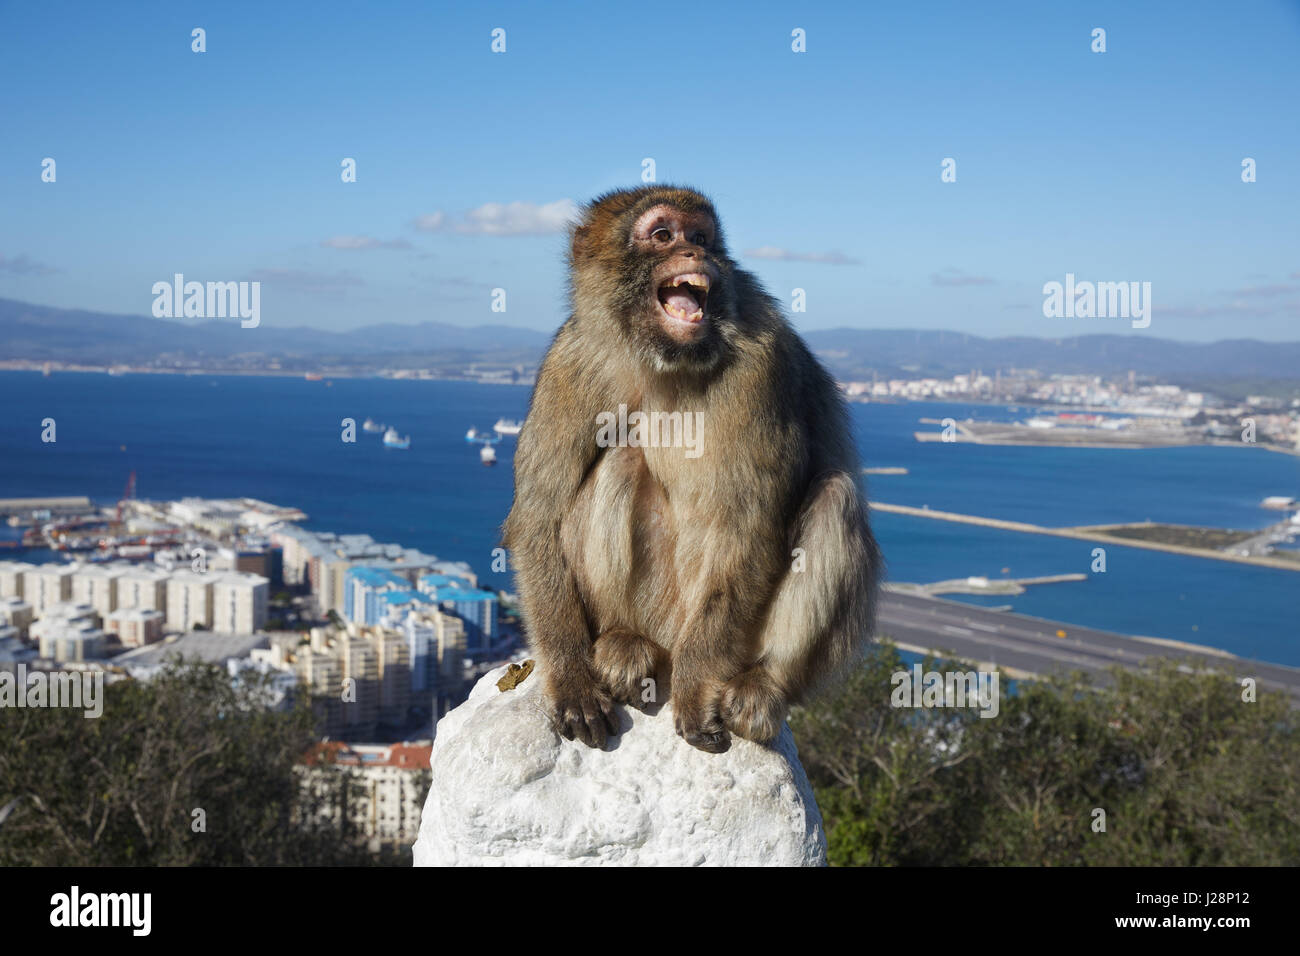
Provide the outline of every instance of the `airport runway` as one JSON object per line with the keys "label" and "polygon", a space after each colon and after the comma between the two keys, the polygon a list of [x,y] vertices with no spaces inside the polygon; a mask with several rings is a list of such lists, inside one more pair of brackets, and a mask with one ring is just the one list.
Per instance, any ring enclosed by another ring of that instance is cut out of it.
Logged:
{"label": "airport runway", "polygon": [[1222,652],[1198,652],[1187,646],[1172,646],[1138,638],[930,597],[882,592],[876,631],[907,650],[948,654],[973,662],[996,664],[1015,678],[1079,670],[1090,673],[1098,683],[1108,683],[1105,670],[1115,664],[1135,669],[1148,657],[1166,657],[1190,664],[1203,663],[1237,678],[1254,677],[1259,688],[1287,692],[1294,706],[1300,706],[1300,668],[1245,660]]}

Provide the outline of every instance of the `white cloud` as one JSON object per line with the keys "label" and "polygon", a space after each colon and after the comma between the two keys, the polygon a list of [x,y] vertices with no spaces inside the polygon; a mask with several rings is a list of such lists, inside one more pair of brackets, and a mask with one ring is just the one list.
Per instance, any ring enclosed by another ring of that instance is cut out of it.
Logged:
{"label": "white cloud", "polygon": [[445,214],[440,211],[420,216],[415,221],[415,227],[420,230],[432,232],[439,231],[443,226],[445,219]]}
{"label": "white cloud", "polygon": [[503,236],[545,235],[563,232],[578,215],[578,206],[571,199],[563,199],[543,204],[520,201],[505,203],[489,202],[467,212],[457,220],[440,211],[418,217],[413,225],[421,231],[434,232],[450,231],[455,233]]}

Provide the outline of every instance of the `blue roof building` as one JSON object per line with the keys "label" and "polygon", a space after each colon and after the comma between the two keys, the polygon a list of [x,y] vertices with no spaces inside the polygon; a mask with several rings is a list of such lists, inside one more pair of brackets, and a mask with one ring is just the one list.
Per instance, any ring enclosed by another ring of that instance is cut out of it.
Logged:
{"label": "blue roof building", "polygon": [[396,592],[414,593],[408,580],[393,572],[381,568],[363,567],[353,567],[346,571],[344,587],[344,614],[347,619],[357,624],[376,625],[390,606],[386,595]]}
{"label": "blue roof building", "polygon": [[436,588],[433,592],[434,599],[464,622],[467,654],[486,652],[498,635],[498,617],[499,601],[497,595],[490,591],[451,584]]}
{"label": "blue roof building", "polygon": [[418,589],[425,594],[435,593],[439,588],[450,587],[458,587],[466,589],[474,589],[473,583],[466,578],[440,573],[432,573],[421,576],[418,580]]}

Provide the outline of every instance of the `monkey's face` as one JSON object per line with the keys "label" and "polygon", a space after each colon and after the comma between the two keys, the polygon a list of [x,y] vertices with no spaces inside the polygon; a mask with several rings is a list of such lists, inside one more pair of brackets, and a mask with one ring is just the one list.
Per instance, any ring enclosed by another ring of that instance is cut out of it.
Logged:
{"label": "monkey's face", "polygon": [[709,298],[718,283],[720,272],[708,253],[717,230],[712,215],[702,211],[689,212],[667,204],[658,204],[643,212],[631,226],[629,242],[635,259],[649,264],[648,295],[644,306],[651,320],[651,330],[677,346],[691,346],[703,341],[710,332]]}
{"label": "monkey's face", "polygon": [[725,340],[721,332],[729,321],[731,268],[712,206],[706,198],[692,190],[652,187],[643,190],[621,191],[601,199],[591,207],[584,223],[575,231],[573,257],[575,305],[580,311],[594,305],[617,321],[636,349],[662,370],[683,368],[708,369],[718,361]]}

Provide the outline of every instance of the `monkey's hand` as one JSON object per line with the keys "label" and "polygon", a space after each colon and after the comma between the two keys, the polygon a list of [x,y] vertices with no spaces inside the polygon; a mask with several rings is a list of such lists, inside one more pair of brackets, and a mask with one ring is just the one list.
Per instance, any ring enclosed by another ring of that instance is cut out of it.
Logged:
{"label": "monkey's hand", "polygon": [[602,749],[609,735],[618,735],[621,729],[621,723],[611,696],[598,682],[588,667],[570,670],[562,677],[552,676],[547,685],[547,696],[552,708],[551,720],[556,730],[568,740],[577,738],[592,748]]}
{"label": "monkey's hand", "polygon": [[720,707],[724,685],[718,680],[698,679],[674,682],[670,694],[677,734],[694,747],[712,753],[722,753],[730,748],[730,736],[721,718]]}

